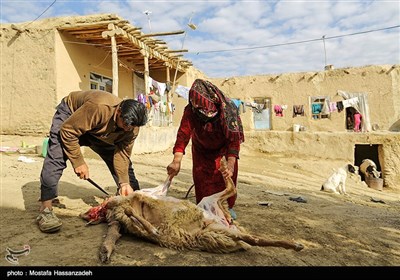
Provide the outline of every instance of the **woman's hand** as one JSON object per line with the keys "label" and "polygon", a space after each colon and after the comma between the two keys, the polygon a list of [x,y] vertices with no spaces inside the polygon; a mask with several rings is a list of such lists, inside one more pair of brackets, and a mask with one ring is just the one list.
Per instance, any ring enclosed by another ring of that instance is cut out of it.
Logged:
{"label": "woman's hand", "polygon": [[183,153],[179,152],[174,153],[174,157],[173,161],[167,166],[167,173],[170,179],[171,180],[172,180],[174,176],[178,175],[179,172],[181,167],[181,162],[183,157]]}
{"label": "woman's hand", "polygon": [[178,175],[179,172],[181,167],[181,162],[172,161],[167,167],[167,173],[171,181],[174,176]]}
{"label": "woman's hand", "polygon": [[222,173],[223,177],[226,179],[227,179],[233,176],[235,164],[236,162],[236,158],[234,157],[228,157],[227,163],[227,167]]}
{"label": "woman's hand", "polygon": [[226,179],[227,179],[233,176],[233,169],[230,169],[229,167],[225,169],[222,173],[223,177]]}

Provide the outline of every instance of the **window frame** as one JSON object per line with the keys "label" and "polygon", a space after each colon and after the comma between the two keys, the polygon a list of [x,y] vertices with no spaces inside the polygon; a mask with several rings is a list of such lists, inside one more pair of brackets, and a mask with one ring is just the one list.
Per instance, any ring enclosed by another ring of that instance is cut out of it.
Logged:
{"label": "window frame", "polygon": [[90,72],[89,77],[90,85],[90,89],[93,90],[102,90],[108,92],[112,94],[112,85],[113,81],[112,78],[93,72]]}
{"label": "window frame", "polygon": [[[324,104],[326,101],[329,107],[330,99],[330,97],[328,96],[309,96],[309,101],[310,113],[311,119],[316,120],[326,119],[330,119],[331,115],[330,113],[326,114],[324,114],[322,113],[322,109],[324,105]],[[321,110],[321,112],[317,113],[313,113],[313,105],[315,104],[320,104],[322,105]]]}

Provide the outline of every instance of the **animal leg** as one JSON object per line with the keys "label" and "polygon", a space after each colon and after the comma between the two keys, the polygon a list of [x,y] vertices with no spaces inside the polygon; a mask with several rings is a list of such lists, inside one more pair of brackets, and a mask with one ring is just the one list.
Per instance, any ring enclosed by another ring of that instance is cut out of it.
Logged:
{"label": "animal leg", "polygon": [[341,182],[339,186],[339,190],[340,194],[346,194],[345,183],[346,182]]}
{"label": "animal leg", "polygon": [[279,240],[269,240],[265,238],[252,235],[248,234],[240,234],[238,239],[242,240],[251,245],[258,246],[267,246],[278,247],[282,247],[286,249],[292,249],[296,251],[299,251],[303,249],[304,247],[305,246],[300,243],[293,242],[289,241]]}
{"label": "animal leg", "polygon": [[[236,194],[236,189],[233,180],[230,178],[226,179],[224,178],[226,186],[225,190],[222,192],[220,192],[220,196],[217,201],[217,203],[219,207],[222,211],[227,221],[231,221],[231,216],[229,212],[225,206],[224,208],[224,204],[227,199],[232,196]],[[226,161],[223,157],[221,160],[221,164],[219,169],[221,173],[227,169],[227,165]]]}
{"label": "animal leg", "polygon": [[107,234],[101,246],[99,256],[101,262],[105,263],[109,263],[110,261],[110,257],[115,248],[115,245],[117,241],[121,236],[119,232],[121,227],[119,222],[118,221],[114,221],[109,223]]}
{"label": "animal leg", "polygon": [[144,218],[136,213],[132,207],[130,207],[125,209],[125,214],[129,216],[129,217],[134,223],[137,228],[140,229],[140,225],[151,235],[158,235],[158,232],[156,228]]}

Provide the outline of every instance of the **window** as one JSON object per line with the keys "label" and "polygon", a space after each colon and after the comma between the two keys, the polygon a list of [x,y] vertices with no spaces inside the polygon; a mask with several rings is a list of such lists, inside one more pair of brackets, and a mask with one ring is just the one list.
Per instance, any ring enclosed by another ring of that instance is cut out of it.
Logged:
{"label": "window", "polygon": [[112,79],[101,75],[90,72],[90,88],[93,90],[97,89],[100,90],[106,91],[110,93],[112,93]]}
{"label": "window", "polygon": [[315,97],[310,97],[310,103],[311,115],[313,119],[318,119],[329,118],[330,116],[329,103],[330,101],[329,97],[325,96],[319,96]]}

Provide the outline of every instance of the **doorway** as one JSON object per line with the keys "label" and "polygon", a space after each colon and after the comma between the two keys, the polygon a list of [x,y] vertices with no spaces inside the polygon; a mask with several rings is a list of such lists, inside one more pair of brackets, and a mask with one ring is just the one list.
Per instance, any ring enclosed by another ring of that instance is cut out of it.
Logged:
{"label": "doorway", "polygon": [[[381,166],[379,160],[379,144],[358,144],[356,145],[355,146],[355,154],[354,159],[355,157],[355,162],[354,164],[359,167],[364,159],[369,159],[373,161],[376,165],[378,171],[382,171]],[[364,175],[360,172],[360,174],[362,181],[365,181]]]}
{"label": "doorway", "polygon": [[271,99],[269,98],[255,98],[254,101],[257,105],[257,109],[253,109],[253,114],[254,128],[257,130],[271,130]]}

